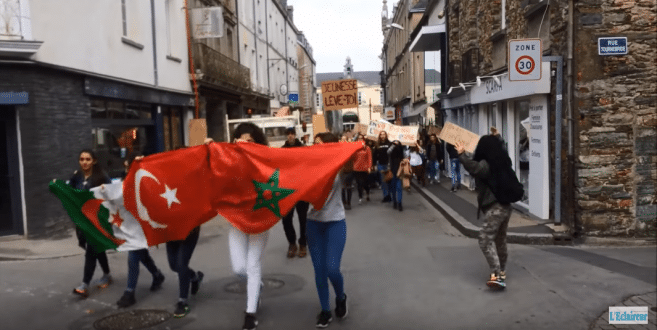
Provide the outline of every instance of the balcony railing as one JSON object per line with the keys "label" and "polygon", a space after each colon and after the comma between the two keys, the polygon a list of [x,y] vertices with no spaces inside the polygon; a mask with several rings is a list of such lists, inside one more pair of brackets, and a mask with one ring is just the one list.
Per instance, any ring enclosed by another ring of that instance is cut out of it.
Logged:
{"label": "balcony railing", "polygon": [[193,50],[194,65],[196,70],[200,70],[204,74],[204,79],[208,78],[232,85],[239,88],[250,89],[251,84],[250,79],[250,70],[246,67],[204,44],[200,43],[194,43]]}

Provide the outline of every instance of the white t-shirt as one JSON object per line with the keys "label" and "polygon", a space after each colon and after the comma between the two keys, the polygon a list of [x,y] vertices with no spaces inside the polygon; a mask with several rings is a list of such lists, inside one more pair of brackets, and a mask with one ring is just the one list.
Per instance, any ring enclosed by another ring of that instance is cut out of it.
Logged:
{"label": "white t-shirt", "polygon": [[323,222],[338,221],[346,219],[344,207],[342,200],[341,191],[342,186],[341,183],[341,176],[339,173],[335,179],[331,190],[324,205],[320,210],[316,210],[311,203],[307,218],[311,220]]}
{"label": "white t-shirt", "polygon": [[419,153],[415,152],[410,152],[410,165],[413,166],[418,166],[422,165],[422,159]]}

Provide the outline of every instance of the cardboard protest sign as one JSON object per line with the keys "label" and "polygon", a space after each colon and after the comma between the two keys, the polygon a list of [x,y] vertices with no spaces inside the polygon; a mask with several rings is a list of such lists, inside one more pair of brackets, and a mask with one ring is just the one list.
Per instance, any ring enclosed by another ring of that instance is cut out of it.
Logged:
{"label": "cardboard protest sign", "polygon": [[326,81],[322,83],[322,93],[324,109],[326,111],[338,110],[348,108],[358,108],[358,91],[357,80],[353,79],[343,79],[345,80]]}
{"label": "cardboard protest sign", "polygon": [[205,119],[192,119],[189,123],[189,147],[193,146],[202,145],[207,137],[207,125]]}
{"label": "cardboard protest sign", "polygon": [[365,135],[363,136],[367,136],[367,134],[368,126],[364,124],[358,123],[355,126],[355,131],[359,133]]}
{"label": "cardboard protest sign", "polygon": [[439,138],[453,145],[457,142],[462,142],[465,146],[465,150],[471,153],[473,153],[478,143],[480,137],[476,134],[456,125],[452,123],[446,123],[440,133]]}
{"label": "cardboard protest sign", "polygon": [[324,115],[313,115],[312,118],[313,130],[313,134],[315,134],[327,132],[325,120]]}
{"label": "cardboard protest sign", "polygon": [[388,123],[380,121],[371,121],[366,134],[367,137],[374,140],[378,139],[378,136],[381,131],[385,131],[388,135],[388,139],[391,141],[398,140],[405,145],[415,145],[418,138],[419,126],[403,126],[395,125]]}

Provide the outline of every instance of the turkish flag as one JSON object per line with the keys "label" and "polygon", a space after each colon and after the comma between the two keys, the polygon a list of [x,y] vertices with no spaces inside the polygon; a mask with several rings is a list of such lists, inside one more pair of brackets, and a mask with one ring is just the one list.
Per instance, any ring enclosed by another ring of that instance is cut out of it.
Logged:
{"label": "turkish flag", "polygon": [[241,231],[252,234],[266,231],[273,226],[301,200],[309,202],[319,210],[324,204],[333,184],[335,176],[355,152],[363,148],[362,143],[330,143],[298,148],[272,148],[252,143],[213,143],[150,156],[134,162],[124,183],[124,205],[141,223],[149,246],[169,241],[184,239],[192,229],[220,214]]}
{"label": "turkish flag", "polygon": [[149,246],[171,241],[185,239],[190,231],[194,228],[214,217],[217,213],[212,204],[213,194],[210,177],[212,173],[208,156],[208,147],[202,145],[195,147],[157,154],[134,161],[126,178],[123,185],[123,195],[125,208],[140,222]]}

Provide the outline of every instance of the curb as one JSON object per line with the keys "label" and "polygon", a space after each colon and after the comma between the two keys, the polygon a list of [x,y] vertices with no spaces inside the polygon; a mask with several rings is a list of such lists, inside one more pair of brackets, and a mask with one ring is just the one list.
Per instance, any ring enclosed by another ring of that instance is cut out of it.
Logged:
{"label": "curb", "polygon": [[[507,243],[533,245],[560,245],[583,246],[653,246],[657,245],[657,239],[621,238],[607,238],[586,236],[575,239],[566,233],[540,234],[532,233],[521,233],[507,232]],[[478,238],[479,232],[482,228],[473,224],[467,220],[441,200],[412,181],[411,185],[431,204],[458,230],[464,235],[470,238]]]}
{"label": "curb", "polygon": [[[478,238],[479,232],[482,229],[468,221],[442,201],[435,196],[424,189],[418,186],[414,182],[411,183],[418,192],[431,204],[440,212],[444,215],[447,220],[458,230],[464,235],[470,238]],[[507,232],[507,243],[518,244],[543,245],[553,245],[555,241],[552,234],[519,233]]]}

